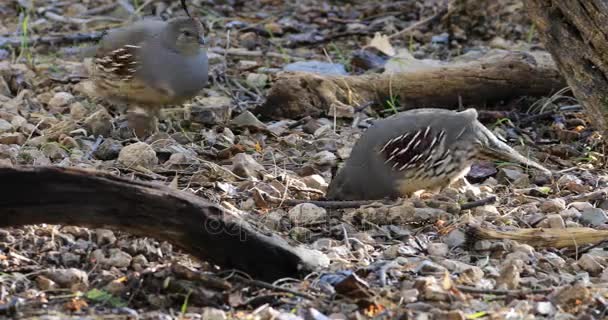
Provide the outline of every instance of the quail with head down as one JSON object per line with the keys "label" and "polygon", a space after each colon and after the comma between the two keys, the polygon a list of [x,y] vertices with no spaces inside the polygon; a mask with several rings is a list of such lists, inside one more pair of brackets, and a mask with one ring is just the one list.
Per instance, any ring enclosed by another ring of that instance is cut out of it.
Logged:
{"label": "quail with head down", "polygon": [[114,104],[128,106],[127,118],[129,125],[141,137],[156,130],[156,117],[163,106],[180,104],[194,97],[208,84],[208,58],[204,46],[203,26],[197,18],[191,16],[182,0],[187,16],[176,17],[167,21],[155,20],[143,20],[126,27],[112,30],[99,42],[93,61],[91,76],[97,94]]}
{"label": "quail with head down", "polygon": [[550,174],[551,172],[542,165],[523,156],[497,137],[493,133],[477,120],[477,113],[475,109],[468,109],[460,112],[433,108],[406,111],[375,122],[370,128],[366,130],[355,144],[350,156],[331,182],[327,194],[327,199],[342,200],[376,200],[409,196],[415,192],[421,190],[436,192],[466,176],[474,159],[491,159],[515,162]]}

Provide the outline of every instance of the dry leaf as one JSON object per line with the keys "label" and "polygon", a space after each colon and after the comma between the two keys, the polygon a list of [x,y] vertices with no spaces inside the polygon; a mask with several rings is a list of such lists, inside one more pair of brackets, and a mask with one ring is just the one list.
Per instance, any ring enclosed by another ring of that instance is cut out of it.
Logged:
{"label": "dry leaf", "polygon": [[373,47],[377,49],[385,54],[389,56],[394,56],[396,53],[396,51],[390,43],[388,36],[384,35],[380,35],[382,34],[376,32],[368,47]]}

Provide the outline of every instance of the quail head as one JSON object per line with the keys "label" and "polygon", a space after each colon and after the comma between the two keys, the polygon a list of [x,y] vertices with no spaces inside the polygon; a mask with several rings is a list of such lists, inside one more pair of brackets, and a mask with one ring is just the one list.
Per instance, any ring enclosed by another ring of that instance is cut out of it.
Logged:
{"label": "quail head", "polygon": [[526,158],[502,141],[477,120],[477,113],[475,109],[469,109],[459,112],[442,109],[414,109],[375,122],[370,128],[366,130],[355,144],[349,158],[333,179],[328,189],[327,198],[338,200],[375,200],[408,196],[419,190],[438,191],[465,176],[475,158],[492,159],[516,162],[549,173],[551,172],[538,163]]}
{"label": "quail head", "polygon": [[[149,113],[156,117],[161,106],[180,104],[197,95],[208,82],[208,60],[206,50],[202,45],[204,44],[203,27],[199,20],[189,16],[177,17],[167,21],[153,20],[143,20],[126,27],[110,31],[100,42],[96,51],[91,72],[91,77],[97,94],[114,104],[126,105],[133,114],[128,117],[130,126],[139,126],[143,123],[137,120]],[[133,128],[137,132],[143,133],[150,128]],[[157,119],[153,119],[154,125]]]}

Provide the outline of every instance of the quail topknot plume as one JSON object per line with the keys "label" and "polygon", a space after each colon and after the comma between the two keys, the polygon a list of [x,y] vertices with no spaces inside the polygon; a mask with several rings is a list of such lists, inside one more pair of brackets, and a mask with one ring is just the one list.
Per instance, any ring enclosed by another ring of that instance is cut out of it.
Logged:
{"label": "quail topknot plume", "polygon": [[528,159],[502,141],[477,120],[477,111],[471,108],[460,112],[429,108],[406,111],[376,122],[364,132],[353,148],[350,156],[343,167],[337,172],[328,189],[327,198],[337,200],[374,200],[407,196],[419,190],[438,191],[466,175],[475,159],[492,159],[516,162],[526,166],[535,168],[549,174],[549,170],[536,162]]}
{"label": "quail topknot plume", "polygon": [[99,43],[93,61],[91,76],[97,94],[114,104],[128,106],[128,125],[134,129],[137,135],[146,135],[156,130],[156,118],[162,106],[180,104],[194,97],[208,84],[208,60],[206,50],[203,46],[205,42],[203,34],[203,26],[197,18],[191,16],[183,0],[182,4],[187,16],[178,17],[165,21],[151,19],[139,21],[129,26],[110,31]]}

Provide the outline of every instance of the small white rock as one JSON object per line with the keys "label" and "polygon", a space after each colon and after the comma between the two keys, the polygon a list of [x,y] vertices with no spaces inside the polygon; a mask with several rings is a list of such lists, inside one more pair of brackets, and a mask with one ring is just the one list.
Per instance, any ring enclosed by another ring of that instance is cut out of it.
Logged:
{"label": "small white rock", "polygon": [[313,156],[313,160],[315,164],[320,166],[329,165],[333,165],[337,162],[337,158],[334,153],[333,153],[329,151],[325,150],[320,152],[319,152]]}
{"label": "small white rock", "polygon": [[150,169],[159,162],[155,152],[151,146],[143,142],[138,142],[124,147],[120,152],[117,161],[122,164],[129,167],[140,166]]}
{"label": "small white rock", "polygon": [[71,94],[67,92],[58,92],[49,100],[48,105],[50,109],[54,109],[64,107],[71,103],[74,98],[75,97]]}
{"label": "small white rock", "polygon": [[429,243],[427,247],[427,251],[429,255],[442,257],[447,255],[449,251],[448,245],[444,243]]}
{"label": "small white rock", "polygon": [[317,174],[316,174],[304,177],[301,179],[304,184],[309,188],[315,189],[323,191],[326,191],[328,187],[328,184],[323,177]]}
{"label": "small white rock", "polygon": [[327,213],[325,209],[310,203],[303,203],[295,206],[289,210],[288,215],[289,219],[293,222],[294,225],[305,225],[324,220]]}

